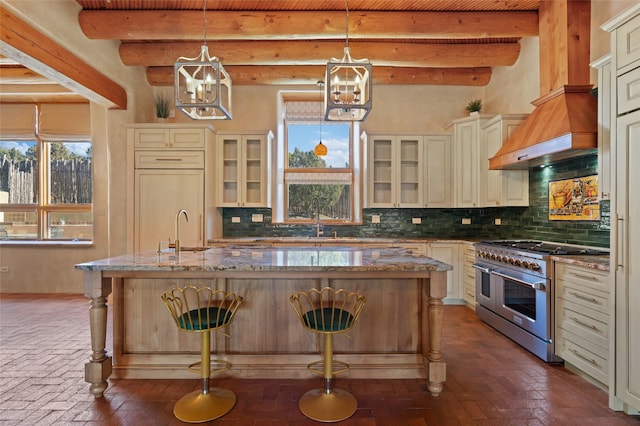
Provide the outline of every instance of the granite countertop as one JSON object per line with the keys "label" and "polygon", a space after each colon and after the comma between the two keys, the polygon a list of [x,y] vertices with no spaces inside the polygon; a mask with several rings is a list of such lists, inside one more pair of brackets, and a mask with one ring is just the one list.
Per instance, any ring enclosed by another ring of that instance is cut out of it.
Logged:
{"label": "granite countertop", "polygon": [[473,240],[465,239],[464,240],[447,238],[383,238],[359,237],[323,236],[319,237],[311,236],[306,237],[255,237],[233,238],[221,238],[208,240],[208,244],[275,244],[279,243],[306,244],[348,244],[415,244],[435,242],[447,242],[458,241],[473,242]]}
{"label": "granite countertop", "polygon": [[229,245],[221,247],[213,247],[200,251],[182,251],[177,259],[172,249],[157,253],[152,251],[125,255],[74,265],[78,269],[88,271],[208,271],[259,272],[263,271],[278,272],[367,272],[375,271],[398,272],[441,271],[452,270],[452,266],[429,257],[396,247],[387,248],[355,247],[341,245],[305,246],[287,247]]}
{"label": "granite countertop", "polygon": [[569,255],[563,255],[561,256],[551,256],[551,260],[556,262],[572,264],[579,266],[595,269],[606,271],[610,270],[610,255],[577,255],[573,256]]}

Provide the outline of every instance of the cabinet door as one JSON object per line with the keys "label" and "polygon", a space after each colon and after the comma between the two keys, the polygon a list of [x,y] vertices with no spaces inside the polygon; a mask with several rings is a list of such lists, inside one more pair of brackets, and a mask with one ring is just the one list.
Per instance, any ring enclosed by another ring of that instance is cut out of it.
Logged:
{"label": "cabinet door", "polygon": [[459,262],[458,243],[431,243],[429,249],[429,256],[439,261],[449,264],[453,266],[453,270],[447,272],[447,294],[445,301],[458,303],[462,298],[462,292],[459,277]]}
{"label": "cabinet door", "polygon": [[219,182],[219,205],[225,207],[241,207],[241,193],[242,161],[241,156],[242,146],[242,139],[240,135],[225,135],[220,137],[219,144],[219,162],[218,166]]}
{"label": "cabinet door", "polygon": [[520,125],[524,121],[524,117],[518,118],[506,115],[500,120],[493,122],[482,129],[479,162],[479,173],[480,177],[479,188],[479,207],[514,206],[529,206],[528,170],[489,170],[489,158],[494,156],[504,143]]}
{"label": "cabinet door", "polygon": [[446,208],[453,207],[452,197],[453,189],[452,183],[451,150],[451,137],[446,135],[438,136],[424,136],[425,164],[425,207],[432,208]]}
{"label": "cabinet door", "polygon": [[396,140],[396,144],[395,148],[397,161],[394,165],[396,169],[396,207],[409,208],[419,208],[423,207],[423,149],[422,138],[418,136],[399,136]]}
{"label": "cabinet door", "polygon": [[266,207],[268,204],[267,195],[268,175],[267,165],[265,161],[267,145],[265,135],[242,136],[242,153],[243,163],[242,174],[243,178],[242,207]]}
{"label": "cabinet door", "polygon": [[377,136],[370,139],[369,146],[369,164],[368,168],[369,172],[368,187],[368,203],[367,207],[394,207],[395,199],[394,200],[393,163],[394,160],[393,155],[394,137],[390,136]]}
{"label": "cabinet door", "polygon": [[135,171],[134,240],[134,248],[136,252],[146,250],[156,250],[160,241],[166,248],[169,238],[174,241],[175,235],[175,224],[176,214],[182,209],[187,210],[189,217],[188,224],[181,217],[181,246],[195,246],[203,244],[203,236],[204,170],[187,170],[143,169]]}
{"label": "cabinet door", "polygon": [[477,189],[478,181],[478,124],[477,120],[473,120],[456,124],[454,132],[455,142],[455,160],[456,164],[455,169],[455,179],[456,207],[478,207],[478,201]]}
{"label": "cabinet door", "polygon": [[616,221],[614,229],[612,267],[615,272],[616,296],[616,396],[635,408],[640,410],[640,331],[638,327],[640,323],[640,249],[640,228],[637,223],[640,216],[640,201],[637,186],[640,179],[640,109],[632,113],[618,118],[615,146],[616,154],[616,180],[615,207]]}

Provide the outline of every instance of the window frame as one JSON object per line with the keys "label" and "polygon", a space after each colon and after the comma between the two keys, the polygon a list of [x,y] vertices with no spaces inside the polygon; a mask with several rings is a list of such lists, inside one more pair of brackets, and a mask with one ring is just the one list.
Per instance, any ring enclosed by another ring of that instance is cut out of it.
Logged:
{"label": "window frame", "polygon": [[[358,122],[352,122],[349,134],[350,141],[349,156],[349,167],[343,168],[310,168],[288,167],[288,132],[286,118],[286,103],[296,101],[322,101],[322,94],[315,91],[279,91],[278,96],[278,129],[275,147],[275,169],[273,211],[273,223],[304,224],[316,223],[314,219],[288,218],[288,184],[300,182],[296,180],[287,178],[296,175],[334,175],[351,186],[350,195],[351,220],[321,220],[322,224],[343,225],[352,225],[362,223],[362,205],[361,186],[362,178],[361,174],[362,152],[359,135],[360,127]],[[308,182],[320,184],[330,183],[319,178]],[[351,174],[348,181],[343,177],[339,177],[340,174]]]}
{"label": "window frame", "polygon": [[[19,204],[4,203],[0,204],[0,213],[36,213],[36,238],[12,238],[2,239],[1,243],[57,243],[62,244],[72,242],[93,243],[95,236],[95,219],[93,215],[93,202],[94,172],[93,149],[91,157],[91,184],[92,188],[91,203],[53,203],[51,199],[52,178],[50,148],[53,143],[88,143],[93,147],[93,142],[90,136],[77,137],[77,136],[42,137],[38,126],[40,119],[34,125],[35,130],[33,136],[28,138],[10,137],[0,137],[0,142],[18,141],[35,143],[37,167],[37,192],[35,203]],[[50,215],[57,213],[89,213],[91,217],[91,238],[52,238],[52,229],[59,224],[49,224]],[[36,111],[36,116],[40,118],[40,104],[34,104]]]}

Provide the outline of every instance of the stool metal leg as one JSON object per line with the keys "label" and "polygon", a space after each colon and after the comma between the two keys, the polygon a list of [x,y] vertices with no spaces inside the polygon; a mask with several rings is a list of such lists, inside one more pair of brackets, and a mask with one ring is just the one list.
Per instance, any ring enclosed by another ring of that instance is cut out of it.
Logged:
{"label": "stool metal leg", "polygon": [[210,388],[210,332],[201,332],[201,372],[202,386],[201,390],[197,390],[190,393],[181,398],[175,405],[173,411],[175,416],[181,421],[189,423],[200,423],[216,419],[222,416],[231,410],[235,404],[236,400],[236,396],[231,390],[219,388]]}
{"label": "stool metal leg", "polygon": [[350,393],[340,389],[334,389],[332,385],[333,379],[333,334],[324,334],[324,389],[315,389],[307,392],[299,399],[299,408],[304,415],[314,420],[321,422],[337,422],[351,417],[357,411],[357,399]]}

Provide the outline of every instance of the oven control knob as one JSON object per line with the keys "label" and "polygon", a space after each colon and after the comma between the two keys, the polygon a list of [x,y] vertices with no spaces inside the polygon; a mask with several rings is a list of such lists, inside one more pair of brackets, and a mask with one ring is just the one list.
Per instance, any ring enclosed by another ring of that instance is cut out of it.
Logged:
{"label": "oven control knob", "polygon": [[503,260],[503,256],[501,255],[496,255],[498,256],[493,255],[496,256],[493,258],[499,262],[502,262]]}
{"label": "oven control knob", "polygon": [[532,264],[528,261],[524,261],[523,263],[522,261],[522,266],[527,269],[531,269],[532,268]]}
{"label": "oven control knob", "polygon": [[531,269],[535,271],[537,271],[541,269],[540,265],[537,263],[532,263],[531,265]]}
{"label": "oven control knob", "polygon": [[517,259],[515,262],[515,265],[519,267],[522,267],[523,265],[523,261],[521,259]]}
{"label": "oven control knob", "polygon": [[497,258],[496,254],[495,253],[491,253],[490,255],[490,259],[492,260],[496,260]]}
{"label": "oven control knob", "polygon": [[509,264],[514,265],[516,264],[516,259],[514,258],[509,258]]}

